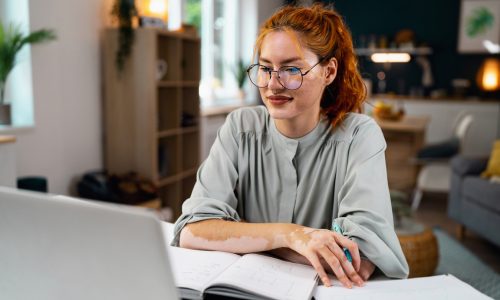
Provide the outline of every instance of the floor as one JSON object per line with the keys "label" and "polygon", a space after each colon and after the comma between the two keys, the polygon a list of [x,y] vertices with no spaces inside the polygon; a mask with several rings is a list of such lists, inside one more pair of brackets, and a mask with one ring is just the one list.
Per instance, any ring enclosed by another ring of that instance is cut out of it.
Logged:
{"label": "floor", "polygon": [[[426,193],[417,211],[414,216],[415,219],[431,227],[438,226],[441,228],[453,237],[456,238],[456,233],[457,223],[447,217],[446,211],[447,207],[447,194],[432,194]],[[476,235],[472,232],[467,230],[464,239],[459,242],[475,254],[484,262],[500,274],[500,248]]]}

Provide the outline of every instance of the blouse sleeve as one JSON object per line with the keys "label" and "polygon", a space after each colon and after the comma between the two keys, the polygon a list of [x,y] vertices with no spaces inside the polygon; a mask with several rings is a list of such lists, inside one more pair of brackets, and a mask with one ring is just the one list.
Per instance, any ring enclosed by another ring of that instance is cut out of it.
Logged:
{"label": "blouse sleeve", "polygon": [[394,229],[392,211],[386,173],[385,154],[386,144],[381,129],[373,120],[360,126],[356,130],[349,150],[345,182],[339,193],[339,214],[336,220],[343,230],[345,235],[349,237],[358,244],[360,251],[388,277],[399,278],[406,278],[409,273],[409,268]]}
{"label": "blouse sleeve", "polygon": [[220,219],[236,221],[241,221],[236,211],[238,202],[237,198],[234,192],[238,181],[237,163],[238,151],[238,144],[237,133],[233,125],[232,118],[234,118],[234,112],[227,117],[225,124],[218,131],[216,139],[211,149],[208,157],[198,170],[197,175],[197,179],[190,198],[185,201],[182,206],[182,214],[175,223],[174,230],[174,238],[172,242],[172,246],[179,246],[179,241],[180,233],[187,224],[201,221],[209,219]]}

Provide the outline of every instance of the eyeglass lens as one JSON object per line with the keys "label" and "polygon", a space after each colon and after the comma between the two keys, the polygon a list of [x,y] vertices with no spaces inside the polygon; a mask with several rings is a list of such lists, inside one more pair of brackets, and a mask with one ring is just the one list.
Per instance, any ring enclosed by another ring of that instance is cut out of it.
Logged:
{"label": "eyeglass lens", "polygon": [[297,89],[301,86],[302,82],[302,74],[299,68],[286,66],[282,67],[277,71],[273,71],[273,70],[267,67],[260,65],[255,65],[250,68],[248,72],[250,79],[256,86],[261,87],[266,87],[269,83],[270,80],[273,73],[277,73],[277,78],[279,82],[284,88],[294,90],[292,89]]}

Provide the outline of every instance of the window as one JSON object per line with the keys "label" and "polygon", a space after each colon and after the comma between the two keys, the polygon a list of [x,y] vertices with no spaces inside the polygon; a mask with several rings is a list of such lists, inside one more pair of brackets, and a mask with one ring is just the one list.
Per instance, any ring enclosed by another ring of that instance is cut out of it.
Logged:
{"label": "window", "polygon": [[238,21],[239,15],[240,1],[230,0],[184,0],[184,21],[193,25],[198,28],[202,39],[202,73],[200,87],[200,93],[202,104],[206,104],[216,100],[224,100],[237,99],[238,89],[233,70],[239,58],[239,42],[237,38],[239,29]]}
{"label": "window", "polygon": [[[5,97],[6,103],[11,103],[11,115],[12,125],[16,127],[32,126],[34,123],[32,79],[31,58],[31,54],[29,45],[25,45],[21,50],[16,57],[17,62],[15,66],[8,76],[5,91]],[[14,1],[4,0],[0,0],[0,20],[6,27],[10,24],[14,24],[20,27],[23,32],[29,33],[29,17],[28,0],[20,0]]]}

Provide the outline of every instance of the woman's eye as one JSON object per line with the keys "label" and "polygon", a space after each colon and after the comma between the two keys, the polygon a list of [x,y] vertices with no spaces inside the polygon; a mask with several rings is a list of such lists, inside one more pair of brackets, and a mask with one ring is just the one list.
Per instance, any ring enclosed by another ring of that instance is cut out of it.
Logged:
{"label": "woman's eye", "polygon": [[285,69],[285,73],[286,72],[291,75],[296,75],[300,73],[301,72],[299,68],[295,67],[288,67]]}
{"label": "woman's eye", "polygon": [[260,66],[259,69],[261,72],[268,72],[272,69],[271,68],[263,66]]}

